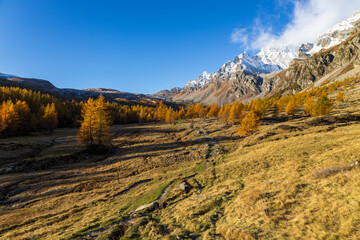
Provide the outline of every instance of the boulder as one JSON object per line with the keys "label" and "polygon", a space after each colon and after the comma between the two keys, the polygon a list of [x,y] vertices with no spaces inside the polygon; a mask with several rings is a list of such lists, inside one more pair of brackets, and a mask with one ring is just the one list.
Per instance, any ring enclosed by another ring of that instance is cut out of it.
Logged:
{"label": "boulder", "polygon": [[159,203],[155,201],[150,203],[149,203],[141,206],[136,209],[135,212],[151,212],[155,210],[155,209],[159,209]]}
{"label": "boulder", "polygon": [[177,189],[181,191],[185,191],[183,192],[187,193],[191,190],[192,186],[186,181],[182,182],[182,183],[178,185]]}

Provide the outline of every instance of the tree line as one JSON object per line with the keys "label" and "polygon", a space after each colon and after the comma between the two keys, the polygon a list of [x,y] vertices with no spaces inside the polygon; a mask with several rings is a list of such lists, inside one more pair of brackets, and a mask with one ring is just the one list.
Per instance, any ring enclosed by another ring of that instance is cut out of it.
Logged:
{"label": "tree line", "polygon": [[[100,108],[107,124],[139,123],[154,122],[171,122],[183,119],[202,118],[218,118],[229,124],[241,123],[238,131],[241,136],[257,130],[261,124],[261,120],[269,110],[273,117],[278,117],[282,114],[292,117],[301,112],[308,116],[318,116],[328,114],[331,110],[335,100],[329,99],[328,94],[338,91],[335,101],[339,103],[345,101],[345,95],[341,88],[360,82],[359,74],[349,78],[306,91],[286,96],[267,98],[260,98],[252,100],[247,104],[237,102],[220,107],[215,103],[209,106],[205,106],[201,103],[193,104],[177,109],[167,106],[161,101],[154,106],[134,105],[122,105],[116,102],[108,102],[102,96],[97,100],[90,99],[86,101],[64,100],[48,94],[16,87],[0,87],[0,136],[7,136],[23,134],[35,130],[50,130],[60,127],[77,127],[84,123],[85,116],[95,116],[96,110]],[[92,119],[88,124],[93,125]],[[90,142],[92,137],[88,136]]]}

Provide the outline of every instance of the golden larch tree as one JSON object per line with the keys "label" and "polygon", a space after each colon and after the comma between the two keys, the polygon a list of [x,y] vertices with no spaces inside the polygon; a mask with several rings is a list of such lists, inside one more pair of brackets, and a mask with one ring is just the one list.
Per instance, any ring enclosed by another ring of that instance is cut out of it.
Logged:
{"label": "golden larch tree", "polygon": [[184,107],[181,107],[179,111],[179,118],[181,119],[185,119],[186,115],[186,111],[185,111]]}
{"label": "golden larch tree", "polygon": [[86,144],[91,147],[96,146],[103,146],[111,143],[110,125],[111,123],[110,115],[103,97],[101,94],[97,100],[89,99],[84,105],[82,109],[82,114],[83,120],[77,136],[78,140]]}
{"label": "golden larch tree", "polygon": [[214,102],[211,106],[209,112],[207,114],[207,118],[211,118],[217,116],[219,111],[219,109],[218,104]]}
{"label": "golden larch tree", "polygon": [[243,117],[244,113],[244,104],[243,106],[242,102],[236,102],[231,105],[230,113],[228,118],[228,122],[229,122],[233,124],[236,122],[236,119],[241,119]]}
{"label": "golden larch tree", "polygon": [[240,136],[242,136],[258,131],[262,122],[261,121],[259,117],[255,112],[251,111],[243,118],[242,122],[241,120],[241,125],[238,129],[238,132]]}
{"label": "golden larch tree", "polygon": [[0,133],[7,135],[16,135],[31,130],[30,127],[31,112],[29,107],[25,101],[18,100],[14,105],[10,99],[1,105],[0,110]]}
{"label": "golden larch tree", "polygon": [[292,115],[293,116],[295,115],[298,108],[297,103],[296,105],[296,100],[294,98],[290,99],[290,100],[286,106],[285,110],[288,115]]}
{"label": "golden larch tree", "polygon": [[47,104],[44,110],[44,113],[41,120],[42,128],[46,129],[51,130],[56,128],[58,123],[58,114],[54,103],[50,104]]}
{"label": "golden larch tree", "polygon": [[332,109],[332,103],[331,101],[326,95],[322,94],[317,100],[314,104],[312,112],[312,116],[319,116],[326,115],[330,113]]}

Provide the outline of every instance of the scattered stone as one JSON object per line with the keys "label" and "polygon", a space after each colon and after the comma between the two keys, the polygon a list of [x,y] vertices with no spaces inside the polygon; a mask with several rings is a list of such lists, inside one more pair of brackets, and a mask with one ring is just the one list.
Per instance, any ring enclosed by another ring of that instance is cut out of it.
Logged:
{"label": "scattered stone", "polygon": [[206,198],[210,195],[201,195],[197,196],[194,196],[189,199],[193,200],[197,200],[205,198]]}
{"label": "scattered stone", "polygon": [[159,209],[159,203],[155,201],[150,203],[149,203],[141,206],[136,209],[135,212],[149,212],[153,211],[157,209]]}
{"label": "scattered stone", "polygon": [[270,183],[275,183],[284,181],[284,179],[280,179],[276,180],[266,180],[262,182],[263,184]]}
{"label": "scattered stone", "polygon": [[359,163],[357,159],[356,161],[349,166],[352,168],[353,168],[357,167]]}
{"label": "scattered stone", "polygon": [[177,189],[185,192],[186,193],[188,193],[192,188],[192,187],[187,181],[183,181],[177,188]]}

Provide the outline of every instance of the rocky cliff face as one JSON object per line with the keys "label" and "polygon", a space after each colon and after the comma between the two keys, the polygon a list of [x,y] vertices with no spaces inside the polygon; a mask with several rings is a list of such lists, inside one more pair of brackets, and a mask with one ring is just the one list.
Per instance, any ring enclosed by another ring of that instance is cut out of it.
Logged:
{"label": "rocky cliff face", "polygon": [[270,79],[269,81],[273,87],[271,91],[268,90],[267,93],[272,95],[279,92],[288,93],[301,90],[314,85],[318,85],[327,80],[335,80],[350,71],[360,69],[360,31],[359,33],[354,34],[342,43],[326,50],[321,51],[303,61],[293,60],[290,65],[289,68],[275,75],[275,77]]}
{"label": "rocky cliff face", "polygon": [[193,102],[199,102],[203,103],[208,104],[215,102],[221,105],[224,105],[229,102],[231,103],[240,100],[244,100],[253,96],[261,93],[261,91],[263,80],[262,76],[251,74],[245,71],[235,71],[229,74],[218,71],[209,83],[197,91],[191,91],[191,92],[182,90],[181,92],[173,97],[174,100],[177,100]]}

